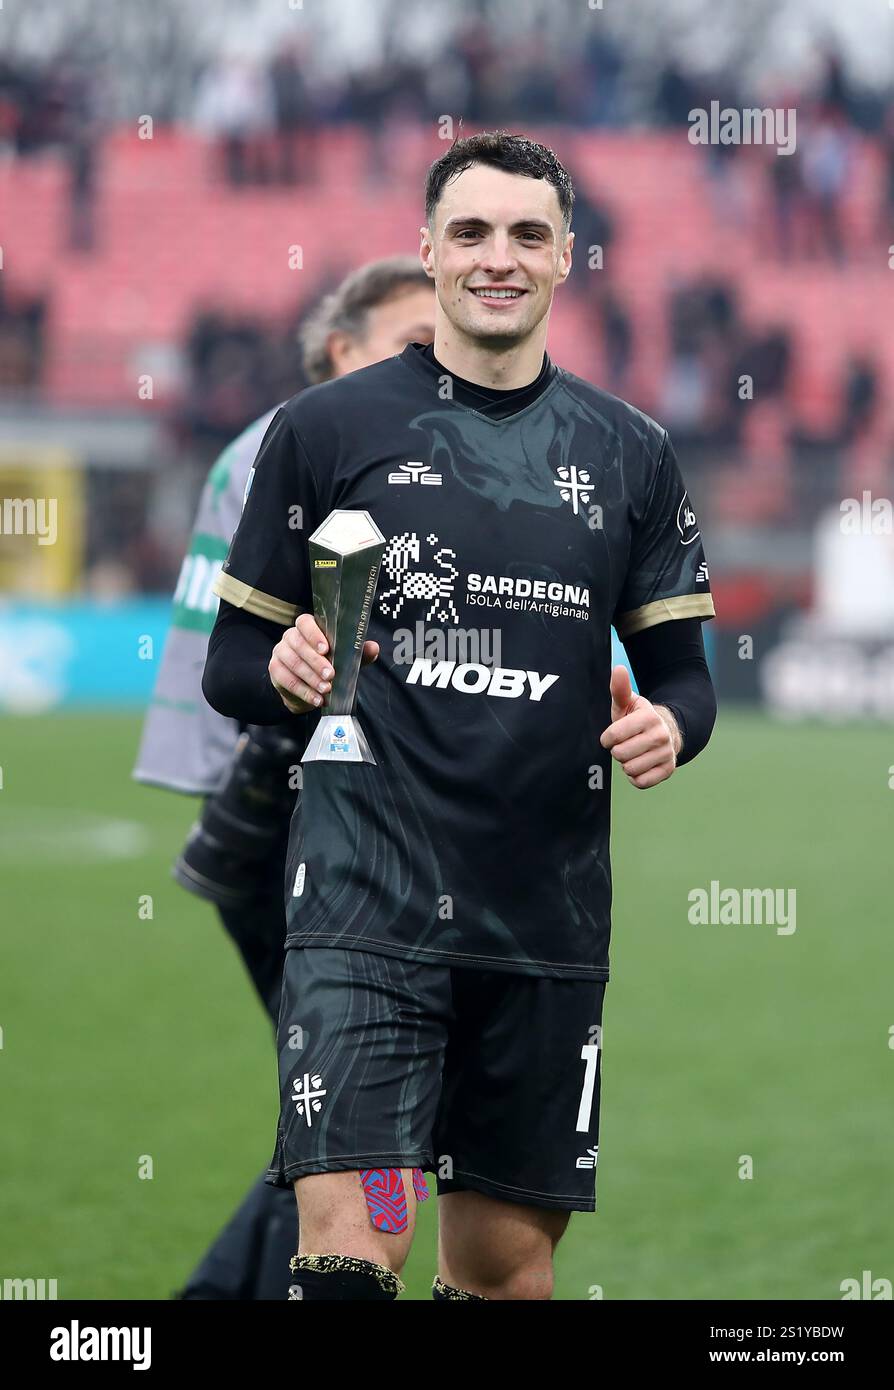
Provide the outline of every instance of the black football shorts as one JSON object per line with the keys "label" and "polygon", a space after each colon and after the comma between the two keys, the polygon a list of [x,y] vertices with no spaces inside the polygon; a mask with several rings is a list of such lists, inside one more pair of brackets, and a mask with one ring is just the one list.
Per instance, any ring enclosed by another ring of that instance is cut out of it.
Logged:
{"label": "black football shorts", "polygon": [[301,1176],[329,1171],[419,1168],[436,1173],[438,1194],[470,1189],[512,1202],[564,1210],[594,1211],[601,1078],[603,981],[560,979],[406,961],[352,949],[304,947],[287,949],[278,1038],[281,1110],[276,1149],[266,1181],[285,1187]]}

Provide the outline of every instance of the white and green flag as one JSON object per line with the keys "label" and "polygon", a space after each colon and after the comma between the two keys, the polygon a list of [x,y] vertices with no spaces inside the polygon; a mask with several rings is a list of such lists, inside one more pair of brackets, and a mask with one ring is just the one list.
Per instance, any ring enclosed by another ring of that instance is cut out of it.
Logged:
{"label": "white and green flag", "polygon": [[184,558],[173,599],[172,622],[142,734],[141,744],[133,775],[136,780],[199,796],[217,791],[229,769],[239,732],[237,723],[214,712],[205,701],[200,687],[209,637],[216,618],[218,600],[212,588],[238,524],[253,465],[261,443],[275,412],[275,408],[253,423],[223,451],[211,469],[201,496],[188,552]]}

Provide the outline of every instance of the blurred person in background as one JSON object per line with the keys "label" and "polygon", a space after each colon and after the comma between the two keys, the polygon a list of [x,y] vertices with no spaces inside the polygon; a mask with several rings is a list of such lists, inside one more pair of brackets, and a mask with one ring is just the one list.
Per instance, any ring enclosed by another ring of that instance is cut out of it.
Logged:
{"label": "blurred person in background", "polygon": [[277,127],[277,146],[276,177],[282,183],[290,185],[313,178],[316,164],[316,122],[313,102],[304,74],[304,68],[308,62],[300,43],[290,42],[277,49],[269,66],[269,76],[274,98]]}
{"label": "blurred person in background", "polygon": [[29,87],[25,74],[19,65],[6,56],[0,56],[0,156],[9,157],[20,153],[19,142],[19,134],[24,121],[23,109],[29,92]]}
{"label": "blurred person in background", "polygon": [[570,75],[562,84],[565,104],[569,119],[574,123],[618,128],[626,123],[628,94],[624,78],[625,61],[622,49],[608,33],[591,30],[582,45],[580,56]]}
{"label": "blurred person in background", "polygon": [[[209,709],[201,693],[201,677],[217,602],[210,589],[236,528],[258,451],[276,406],[244,430],[222,453],[211,471],[200,500],[192,538],[174,597],[174,615],[133,775],[138,781],[207,799],[173,872],[180,885],[215,905],[275,1029],[279,1008],[286,927],[284,911],[285,855],[289,824],[297,799],[302,748],[277,728],[247,729]],[[349,275],[306,320],[300,335],[305,376],[313,384],[338,377],[402,351],[408,342],[431,343],[434,333],[434,287],[415,257],[395,257],[372,262]],[[273,1189],[260,1177],[178,1295],[182,1299],[259,1300],[285,1298],[295,1239],[295,1206],[292,1192]]]}
{"label": "blurred person in background", "polygon": [[768,157],[767,165],[773,211],[773,218],[776,253],[781,260],[788,261],[798,253],[803,239],[807,197],[804,180],[803,160],[800,150],[796,147],[788,157],[780,158],[774,154]]}
{"label": "blurred person in background", "polygon": [[30,296],[21,291],[11,291],[7,283],[0,279],[0,392],[15,392],[30,393],[39,386],[44,360],[44,345],[48,303],[46,299]]}
{"label": "blurred person in background", "polygon": [[199,84],[194,113],[194,123],[219,141],[227,177],[232,185],[267,182],[269,173],[265,143],[274,130],[276,119],[274,90],[269,73],[261,67],[251,64],[238,55],[233,55],[209,65]]}
{"label": "blurred person in background", "polygon": [[275,345],[262,317],[222,312],[216,309],[198,311],[192,324],[187,341],[189,380],[178,423],[187,433],[207,462],[216,456],[248,420],[259,415],[273,397],[271,386],[274,370]]}
{"label": "blurred person in background", "polygon": [[629,392],[630,376],[634,354],[634,337],[631,317],[620,298],[609,288],[596,297],[596,309],[602,335],[605,364],[605,374],[606,386],[613,394],[622,395]]}
{"label": "blurred person in background", "polygon": [[836,107],[820,110],[815,122],[808,124],[804,148],[803,172],[808,218],[809,251],[810,255],[825,254],[841,266],[846,258],[846,242],[843,221],[843,204],[854,153],[854,137],[845,114]]}
{"label": "blurred person in background", "polygon": [[879,209],[880,226],[882,235],[887,237],[894,217],[894,100],[888,105],[883,118],[880,139],[884,172]]}
{"label": "blurred person in background", "polygon": [[99,80],[94,58],[85,55],[61,58],[53,71],[53,92],[58,105],[56,121],[69,168],[69,248],[74,251],[90,252],[94,249],[96,238],[96,219],[97,159],[105,126]]}
{"label": "blurred person in background", "polygon": [[881,396],[881,386],[877,364],[869,352],[857,351],[849,355],[844,368],[840,431],[840,445],[846,449],[871,429],[875,421]]}

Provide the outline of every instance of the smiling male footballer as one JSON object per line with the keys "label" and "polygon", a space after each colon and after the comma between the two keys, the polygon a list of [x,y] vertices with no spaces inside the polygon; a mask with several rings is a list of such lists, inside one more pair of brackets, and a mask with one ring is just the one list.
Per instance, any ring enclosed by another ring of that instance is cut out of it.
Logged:
{"label": "smiling male footballer", "polygon": [[[216,588],[221,600],[203,679],[207,700],[223,714],[257,724],[303,719],[309,735],[333,685],[326,638],[314,621],[308,537],[334,509],[367,510],[387,540],[356,707],[376,764],[305,763],[302,814],[293,820],[287,874],[287,954],[279,1028],[281,1115],[269,1182],[296,1189],[301,1246],[293,1262],[293,1300],[395,1299],[413,1235],[420,1169],[436,1173],[440,1219],[435,1300],[542,1300],[552,1295],[554,1252],[573,1211],[595,1211],[603,998],[609,975],[611,762],[639,789],[662,783],[707,744],[717,712],[700,627],[714,612],[699,529],[666,430],[638,410],[554,364],[545,351],[552,295],[571,273],[573,192],[568,173],[548,147],[499,131],[458,140],[428,171],[420,256],[437,294],[434,341],[299,394],[277,410],[260,447],[251,491]],[[405,633],[417,623],[445,638],[489,624],[499,656],[487,663],[454,648],[406,653]],[[611,625],[624,642],[640,693],[634,696],[626,666],[611,666]]]}

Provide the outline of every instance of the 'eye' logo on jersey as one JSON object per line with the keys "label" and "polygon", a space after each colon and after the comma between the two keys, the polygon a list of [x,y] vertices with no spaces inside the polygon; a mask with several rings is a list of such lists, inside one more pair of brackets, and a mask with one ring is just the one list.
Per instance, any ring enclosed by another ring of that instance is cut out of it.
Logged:
{"label": "'eye' logo on jersey", "polygon": [[685,493],[678,509],[676,523],[681,539],[681,544],[686,545],[691,544],[700,534],[696,517],[688,498],[688,493]]}
{"label": "'eye' logo on jersey", "polygon": [[421,544],[416,532],[405,532],[390,538],[383,555],[382,570],[390,586],[379,594],[378,601],[381,612],[387,616],[397,619],[406,601],[420,600],[429,604],[424,621],[459,623],[459,616],[453,599],[454,587],[459,571],[455,564],[456,554],[452,549],[441,546],[437,536],[431,532],[426,538],[426,544],[432,548],[431,569],[416,568],[421,562]]}
{"label": "'eye' logo on jersey", "polygon": [[566,466],[562,465],[557,470],[558,477],[554,480],[554,484],[560,491],[560,495],[563,501],[571,502],[574,515],[580,514],[580,504],[587,505],[590,501],[594,486],[589,472],[585,469],[579,470],[574,465]]}
{"label": "'eye' logo on jersey", "polygon": [[388,474],[388,484],[405,484],[418,483],[424,485],[442,485],[443,480],[442,475],[431,471],[431,465],[418,461],[410,461],[401,464],[399,470]]}

